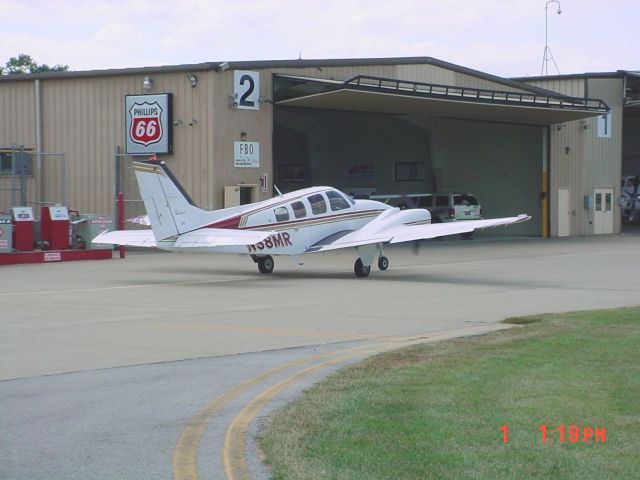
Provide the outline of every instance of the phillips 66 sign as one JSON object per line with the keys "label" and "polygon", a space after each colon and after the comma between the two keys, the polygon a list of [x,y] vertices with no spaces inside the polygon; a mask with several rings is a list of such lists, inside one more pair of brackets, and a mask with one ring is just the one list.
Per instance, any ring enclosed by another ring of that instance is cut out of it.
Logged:
{"label": "phillips 66 sign", "polygon": [[154,95],[129,95],[125,97],[126,135],[126,150],[127,154],[164,153],[171,153],[173,149],[171,135],[172,120],[171,109],[172,99],[171,94],[158,94]]}

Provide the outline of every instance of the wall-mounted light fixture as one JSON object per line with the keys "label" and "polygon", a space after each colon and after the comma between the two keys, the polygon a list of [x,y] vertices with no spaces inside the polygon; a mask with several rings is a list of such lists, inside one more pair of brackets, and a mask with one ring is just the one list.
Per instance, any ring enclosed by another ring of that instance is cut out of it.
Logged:
{"label": "wall-mounted light fixture", "polygon": [[188,80],[190,83],[192,88],[195,88],[198,84],[198,79],[196,75],[192,73],[190,73],[186,75]]}
{"label": "wall-mounted light fixture", "polygon": [[174,126],[178,126],[184,123],[183,122],[181,119],[177,119],[175,120],[174,120],[173,124]]}
{"label": "wall-mounted light fixture", "polygon": [[566,125],[564,124],[558,124],[557,126],[557,130],[559,131],[563,129],[564,128],[566,128]]}
{"label": "wall-mounted light fixture", "polygon": [[247,133],[243,131],[240,136],[241,141],[246,141],[247,137]]}
{"label": "wall-mounted light fixture", "polygon": [[191,119],[188,123],[189,126],[193,126],[197,124],[198,123],[196,119]]}
{"label": "wall-mounted light fixture", "polygon": [[153,86],[153,81],[149,76],[145,76],[143,82],[143,90],[146,92],[152,91],[151,90]]}

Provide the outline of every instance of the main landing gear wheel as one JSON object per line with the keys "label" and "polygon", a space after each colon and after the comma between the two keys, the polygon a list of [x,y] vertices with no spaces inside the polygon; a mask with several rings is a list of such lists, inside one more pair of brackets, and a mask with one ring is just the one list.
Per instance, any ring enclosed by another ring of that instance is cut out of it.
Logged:
{"label": "main landing gear wheel", "polygon": [[269,255],[263,257],[259,257],[257,261],[259,272],[265,274],[269,274],[273,272],[274,266],[274,262],[273,258]]}
{"label": "main landing gear wheel", "polygon": [[360,258],[358,258],[355,263],[354,266],[354,271],[357,277],[366,277],[370,274],[371,266],[365,266]]}
{"label": "main landing gear wheel", "polygon": [[385,256],[380,256],[378,259],[378,268],[382,271],[383,271],[387,270],[389,265],[389,261],[387,257]]}

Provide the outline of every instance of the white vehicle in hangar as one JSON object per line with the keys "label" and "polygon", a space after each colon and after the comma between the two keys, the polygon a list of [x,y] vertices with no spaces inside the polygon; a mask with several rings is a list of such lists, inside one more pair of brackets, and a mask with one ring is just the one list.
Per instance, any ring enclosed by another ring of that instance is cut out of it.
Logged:
{"label": "white vehicle in hangar", "polygon": [[[482,219],[482,208],[476,197],[469,193],[423,193],[417,194],[374,195],[369,198],[383,202],[389,205],[402,209],[425,208],[431,213],[431,224],[458,221],[478,220]],[[464,238],[471,238],[474,230],[460,234]]]}
{"label": "white vehicle in hangar", "polygon": [[280,255],[296,256],[345,248],[356,248],[358,257],[353,267],[357,277],[367,277],[376,258],[379,270],[386,270],[390,263],[383,253],[385,245],[471,232],[478,229],[518,223],[531,219],[525,213],[514,217],[451,223],[431,224],[431,214],[425,209],[404,210],[373,200],[354,200],[332,187],[314,187],[292,192],[260,202],[213,211],[206,211],[197,207],[175,178],[164,162],[148,161],[133,164],[151,230],[138,230],[106,232],[93,239],[95,243],[150,247],[171,251],[211,252],[250,255],[261,273],[270,274],[274,268],[273,256]]}

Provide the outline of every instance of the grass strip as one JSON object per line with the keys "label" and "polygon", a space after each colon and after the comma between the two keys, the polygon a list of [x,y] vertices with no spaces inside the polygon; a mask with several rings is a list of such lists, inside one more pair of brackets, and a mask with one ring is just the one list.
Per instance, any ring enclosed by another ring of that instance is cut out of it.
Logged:
{"label": "grass strip", "polygon": [[[483,336],[421,345],[376,356],[340,371],[303,394],[301,398],[271,417],[259,439],[275,479],[514,479],[518,478],[571,479],[640,479],[640,307],[614,310],[543,315],[507,320],[521,326]],[[584,427],[605,427],[606,442],[584,441]],[[580,441],[571,442],[568,433],[570,424],[580,428]],[[545,425],[552,440],[543,443],[540,427]],[[508,425],[508,443],[504,443],[503,425]],[[566,427],[564,443],[557,428]]]}

